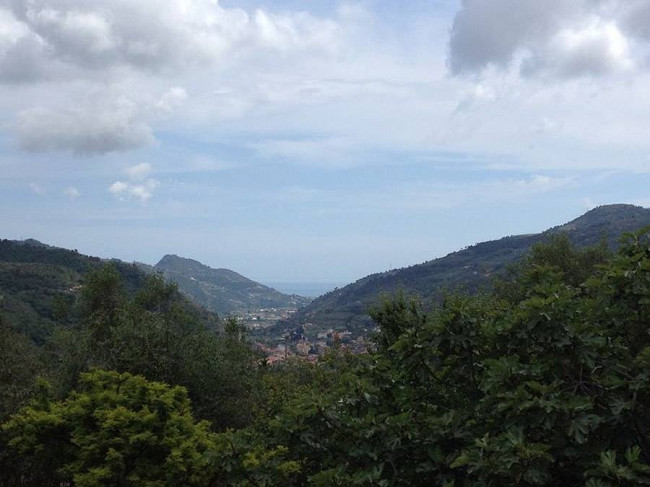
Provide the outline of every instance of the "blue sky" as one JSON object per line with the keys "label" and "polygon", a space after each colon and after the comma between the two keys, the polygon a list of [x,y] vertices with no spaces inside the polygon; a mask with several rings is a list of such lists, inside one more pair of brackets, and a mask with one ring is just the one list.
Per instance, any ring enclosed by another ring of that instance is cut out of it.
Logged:
{"label": "blue sky", "polygon": [[650,4],[643,0],[558,0],[551,5],[535,0],[395,1],[123,0],[33,0],[20,2],[0,0],[0,216],[4,238],[33,238],[94,255],[154,263],[167,252],[194,258],[214,267],[226,267],[263,282],[293,281],[347,283],[370,273],[422,262],[477,242],[513,234],[536,232],[570,220],[596,205],[622,202],[650,206],[650,30]]}

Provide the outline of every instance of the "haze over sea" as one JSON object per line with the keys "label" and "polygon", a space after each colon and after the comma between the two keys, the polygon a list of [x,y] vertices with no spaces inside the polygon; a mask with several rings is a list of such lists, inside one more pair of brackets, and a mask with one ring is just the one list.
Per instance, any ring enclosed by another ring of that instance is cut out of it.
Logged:
{"label": "haze over sea", "polygon": [[283,282],[267,281],[262,281],[262,283],[279,291],[286,294],[293,294],[306,297],[311,297],[315,298],[333,290],[338,287],[342,287],[349,283],[340,282],[306,281],[287,281]]}

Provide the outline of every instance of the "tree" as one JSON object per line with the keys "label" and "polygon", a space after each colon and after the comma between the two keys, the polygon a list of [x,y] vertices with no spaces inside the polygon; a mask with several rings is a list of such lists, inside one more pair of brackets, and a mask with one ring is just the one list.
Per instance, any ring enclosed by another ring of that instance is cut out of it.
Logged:
{"label": "tree", "polygon": [[35,389],[35,379],[42,370],[41,358],[38,350],[30,341],[27,336],[14,331],[0,317],[0,422],[27,402]]}
{"label": "tree", "polygon": [[82,293],[82,312],[85,325],[89,332],[90,346],[92,353],[91,360],[94,365],[103,366],[108,362],[111,349],[109,342],[112,329],[118,325],[126,298],[125,292],[121,277],[117,268],[114,264],[107,264],[96,271],[89,273],[85,280]]}
{"label": "tree", "polygon": [[209,420],[215,429],[221,430],[231,427],[243,427],[251,422],[255,409],[258,375],[257,357],[247,340],[244,328],[233,319],[227,320],[224,332],[221,336],[206,326],[204,317],[180,295],[175,284],[167,283],[161,275],[148,276],[131,298],[127,295],[114,265],[110,264],[87,276],[82,298],[82,326],[72,330],[58,330],[47,346],[55,370],[52,376],[57,396],[63,397],[76,387],[79,374],[94,366],[143,376],[148,379],[186,387],[198,417]]}
{"label": "tree", "polygon": [[1,427],[14,460],[15,476],[22,479],[22,484],[35,486],[60,485],[71,482],[80,487],[89,487],[110,485],[131,486],[148,486],[208,485],[212,474],[210,454],[214,447],[207,423],[198,423],[193,419],[186,389],[147,381],[143,377],[97,369],[81,375],[79,388],[62,401],[53,401],[45,394],[15,415]]}

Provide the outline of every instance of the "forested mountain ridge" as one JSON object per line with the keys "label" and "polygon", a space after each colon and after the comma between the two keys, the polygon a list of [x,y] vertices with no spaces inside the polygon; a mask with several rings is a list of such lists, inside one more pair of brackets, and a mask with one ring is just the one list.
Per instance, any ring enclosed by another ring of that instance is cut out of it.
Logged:
{"label": "forested mountain ridge", "polygon": [[[102,259],[81,254],[75,250],[69,250],[50,246],[32,239],[22,241],[0,240],[0,313],[11,327],[24,333],[37,342],[41,341],[50,334],[55,327],[75,322],[73,306],[80,292],[84,275],[101,267],[105,263]],[[120,274],[127,290],[133,291],[141,285],[144,274],[134,266],[114,260],[114,265]]]}
{"label": "forested mountain ridge", "polygon": [[[74,325],[79,319],[76,304],[82,290],[85,276],[109,263],[113,265],[119,274],[126,291],[131,294],[141,288],[145,281],[147,275],[135,265],[116,260],[107,260],[82,254],[77,251],[50,246],[33,239],[20,241],[0,240],[0,315],[10,327],[25,334],[38,343],[43,342],[57,327]],[[187,302],[187,306],[193,308],[192,312],[201,316],[205,323],[214,326],[217,318],[206,311]]]}
{"label": "forested mountain ridge", "polygon": [[369,324],[368,309],[377,303],[382,294],[391,294],[400,291],[422,297],[425,301],[434,299],[445,291],[460,289],[472,292],[487,284],[493,276],[505,270],[507,266],[524,256],[534,244],[548,239],[551,235],[565,233],[574,245],[581,247],[597,244],[604,237],[611,248],[616,248],[618,240],[623,233],[633,231],[650,224],[650,210],[634,205],[616,204],[598,207],[567,223],[536,234],[511,236],[492,241],[479,243],[443,257],[408,267],[370,275],[344,287],[321,296],[292,316],[289,322],[280,324],[278,328],[314,323],[318,328],[331,327],[344,327],[357,332]]}
{"label": "forested mountain ridge", "polygon": [[197,303],[209,310],[224,315],[232,312],[266,308],[298,308],[310,303],[310,299],[295,295],[287,295],[249,279],[229,269],[215,269],[194,260],[171,254],[163,257],[152,269],[162,273],[165,278],[177,284],[180,291],[188,296]]}
{"label": "forested mountain ridge", "polygon": [[224,315],[234,312],[266,308],[300,308],[312,300],[300,296],[283,294],[227,269],[213,269],[196,261],[172,255],[165,255],[155,267],[139,263],[133,264],[114,259],[108,260],[82,254],[77,251],[51,246],[33,239],[18,240],[0,240],[0,314],[11,327],[24,333],[37,342],[42,342],[56,327],[70,325],[78,320],[74,306],[82,287],[84,276],[110,262],[116,267],[128,292],[133,293],[141,287],[147,275],[160,272],[168,281],[176,283],[180,292],[197,306],[194,312],[202,315],[205,323],[215,323],[217,318],[209,315],[213,313]]}

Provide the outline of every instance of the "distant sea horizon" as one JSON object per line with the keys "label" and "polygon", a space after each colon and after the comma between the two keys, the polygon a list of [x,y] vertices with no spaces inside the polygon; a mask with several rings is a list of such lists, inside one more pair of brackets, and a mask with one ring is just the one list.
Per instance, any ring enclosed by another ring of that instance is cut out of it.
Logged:
{"label": "distant sea horizon", "polygon": [[305,297],[316,298],[338,287],[343,287],[349,283],[333,282],[316,282],[300,281],[296,282],[290,281],[260,281],[265,285],[271,287],[284,294],[293,294]]}

